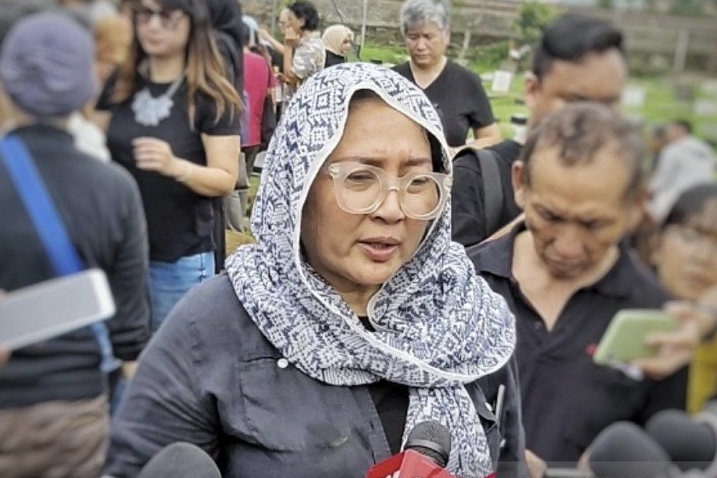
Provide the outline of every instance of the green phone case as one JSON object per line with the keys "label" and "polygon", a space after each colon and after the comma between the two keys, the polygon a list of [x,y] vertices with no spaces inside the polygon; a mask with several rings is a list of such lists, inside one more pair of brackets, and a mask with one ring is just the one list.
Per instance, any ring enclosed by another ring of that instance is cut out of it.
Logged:
{"label": "green phone case", "polygon": [[677,322],[667,313],[658,309],[625,309],[620,311],[614,316],[601,340],[593,357],[594,362],[601,365],[609,365],[614,362],[629,362],[637,358],[649,357],[655,355],[656,349],[647,346],[644,342],[645,338],[649,333],[659,331],[672,331],[678,328]]}

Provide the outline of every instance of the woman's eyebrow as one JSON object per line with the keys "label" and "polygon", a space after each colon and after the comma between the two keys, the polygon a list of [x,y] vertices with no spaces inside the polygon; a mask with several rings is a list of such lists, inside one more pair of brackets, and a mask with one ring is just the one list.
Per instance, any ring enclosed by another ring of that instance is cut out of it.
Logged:
{"label": "woman's eyebrow", "polygon": [[[340,162],[349,161],[360,162],[360,163],[378,167],[382,166],[386,161],[385,159],[378,157],[363,157],[359,156],[351,157],[348,156],[339,158],[334,162]],[[414,157],[405,161],[401,161],[401,165],[411,167],[432,164],[432,159],[429,157]]]}

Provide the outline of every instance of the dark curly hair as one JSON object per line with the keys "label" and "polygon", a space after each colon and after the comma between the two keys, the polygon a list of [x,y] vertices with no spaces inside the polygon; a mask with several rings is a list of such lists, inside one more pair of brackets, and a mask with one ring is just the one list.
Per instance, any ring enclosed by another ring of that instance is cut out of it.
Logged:
{"label": "dark curly hair", "polygon": [[311,3],[307,1],[295,1],[286,7],[299,19],[304,19],[303,31],[318,31],[320,19],[319,14],[315,6]]}

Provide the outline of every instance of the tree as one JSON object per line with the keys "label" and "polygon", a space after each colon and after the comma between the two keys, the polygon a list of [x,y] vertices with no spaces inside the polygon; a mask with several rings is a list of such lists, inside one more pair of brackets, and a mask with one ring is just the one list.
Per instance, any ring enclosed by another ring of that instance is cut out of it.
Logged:
{"label": "tree", "polygon": [[553,19],[556,15],[556,11],[554,7],[548,4],[536,1],[529,1],[522,4],[517,17],[512,26],[519,42],[523,45],[534,45],[541,36],[544,29]]}

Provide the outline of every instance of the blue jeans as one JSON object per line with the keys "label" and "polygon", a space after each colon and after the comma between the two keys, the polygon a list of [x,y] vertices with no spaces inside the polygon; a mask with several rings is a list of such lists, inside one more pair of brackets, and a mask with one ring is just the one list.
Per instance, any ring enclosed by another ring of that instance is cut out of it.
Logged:
{"label": "blue jeans", "polygon": [[153,330],[157,330],[173,307],[182,297],[188,291],[194,286],[213,276],[215,272],[215,264],[213,252],[207,252],[184,257],[173,263],[157,261],[150,261],[150,288],[153,313],[152,318]]}

